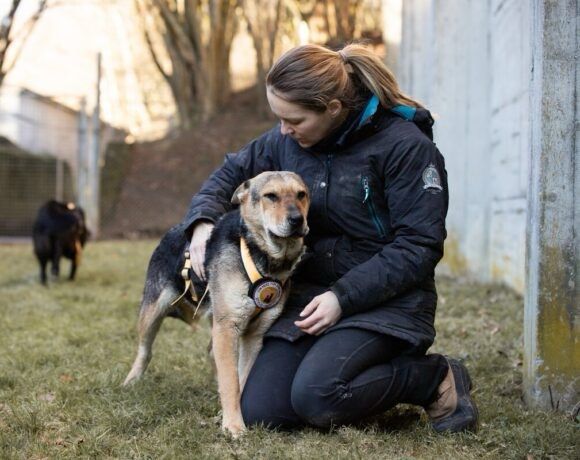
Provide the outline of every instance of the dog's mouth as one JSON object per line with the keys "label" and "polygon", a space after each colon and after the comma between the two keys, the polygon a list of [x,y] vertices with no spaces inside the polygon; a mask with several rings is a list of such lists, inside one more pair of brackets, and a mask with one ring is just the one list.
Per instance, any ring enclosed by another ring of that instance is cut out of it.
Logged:
{"label": "dog's mouth", "polygon": [[280,235],[276,233],[269,229],[268,233],[271,238],[280,240],[281,239],[294,239],[301,238],[306,236],[308,232],[308,228],[299,228],[295,229],[290,233],[284,235]]}

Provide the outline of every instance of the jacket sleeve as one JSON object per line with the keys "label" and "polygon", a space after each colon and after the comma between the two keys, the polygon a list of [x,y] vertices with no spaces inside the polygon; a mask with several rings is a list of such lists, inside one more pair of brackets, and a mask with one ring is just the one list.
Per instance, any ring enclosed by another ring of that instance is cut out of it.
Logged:
{"label": "jacket sleeve", "polygon": [[237,153],[231,153],[226,155],[223,165],[215,171],[204,183],[198,193],[194,195],[182,225],[188,238],[191,238],[193,226],[198,220],[207,220],[215,223],[224,214],[232,208],[231,199],[236,188],[245,181],[262,172],[275,169],[272,150],[274,146],[273,138],[277,127],[248,144]]}
{"label": "jacket sleeve", "polygon": [[353,268],[337,281],[331,289],[337,296],[345,316],[368,310],[390,298],[398,295],[413,287],[417,287],[426,279],[433,276],[435,267],[443,255],[443,244],[446,236],[445,221],[448,204],[448,193],[445,167],[443,157],[431,141],[414,138],[403,140],[396,150],[397,154],[385,167],[385,197],[389,210],[394,239],[384,246],[382,250],[365,262]]}

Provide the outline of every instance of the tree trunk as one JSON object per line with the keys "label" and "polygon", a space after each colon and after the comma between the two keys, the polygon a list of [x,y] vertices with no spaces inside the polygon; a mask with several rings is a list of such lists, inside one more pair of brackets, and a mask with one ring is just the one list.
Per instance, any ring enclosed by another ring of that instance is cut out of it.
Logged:
{"label": "tree trunk", "polygon": [[268,71],[273,64],[277,49],[277,44],[279,36],[280,25],[282,21],[287,19],[283,5],[283,0],[244,0],[243,9],[249,32],[252,37],[256,56],[256,69],[257,79],[256,92],[257,110],[260,115],[265,118],[271,115],[266,97],[265,80]]}
{"label": "tree trunk", "polygon": [[[179,4],[171,0],[135,0],[141,14],[149,15],[150,21],[144,24],[145,38],[157,67],[169,85],[178,110],[180,129],[188,129],[197,119],[210,119],[229,99],[230,85],[229,56],[235,30],[235,9],[238,0],[184,0]],[[159,44],[163,44],[161,52]]]}

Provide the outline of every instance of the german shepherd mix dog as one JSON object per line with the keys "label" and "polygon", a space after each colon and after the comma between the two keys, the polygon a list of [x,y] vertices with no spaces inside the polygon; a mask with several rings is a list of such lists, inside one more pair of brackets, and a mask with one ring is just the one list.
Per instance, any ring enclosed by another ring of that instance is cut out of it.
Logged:
{"label": "german shepherd mix dog", "polygon": [[[263,335],[280,315],[290,289],[289,280],[305,249],[303,240],[308,231],[306,219],[310,203],[307,187],[298,175],[290,172],[265,172],[240,185],[234,193],[232,203],[240,205],[239,209],[227,213],[217,223],[206,246],[205,268],[210,296],[209,309],[212,319],[212,344],[223,416],[222,428],[236,437],[245,429],[240,407],[241,392],[249,372],[262,345]],[[153,254],[149,264],[138,320],[139,345],[136,359],[124,383],[129,384],[142,376],[151,358],[152,345],[164,316],[177,316],[192,325],[200,304],[198,300],[205,289],[205,285],[189,267],[186,253],[189,245],[182,228],[174,227],[163,238]],[[175,301],[188,286],[188,282],[179,276],[184,264],[192,279],[194,292]],[[202,298],[201,308],[208,303]]]}
{"label": "german shepherd mix dog", "polygon": [[60,270],[60,257],[71,259],[71,266],[68,280],[74,280],[77,268],[80,263],[83,248],[90,234],[86,226],[85,214],[82,208],[72,203],[66,203],[50,200],[40,208],[33,226],[33,238],[34,250],[40,265],[40,279],[42,284],[46,285],[47,281],[46,268],[49,261],[51,262],[51,273],[58,278]]}

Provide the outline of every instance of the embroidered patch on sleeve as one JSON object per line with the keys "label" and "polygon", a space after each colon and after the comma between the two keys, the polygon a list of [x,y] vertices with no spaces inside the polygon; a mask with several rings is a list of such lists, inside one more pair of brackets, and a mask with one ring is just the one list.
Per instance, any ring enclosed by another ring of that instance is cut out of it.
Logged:
{"label": "embroidered patch on sleeve", "polygon": [[423,172],[422,177],[424,184],[423,189],[431,193],[440,193],[443,189],[441,185],[441,179],[439,174],[435,166],[431,163]]}

